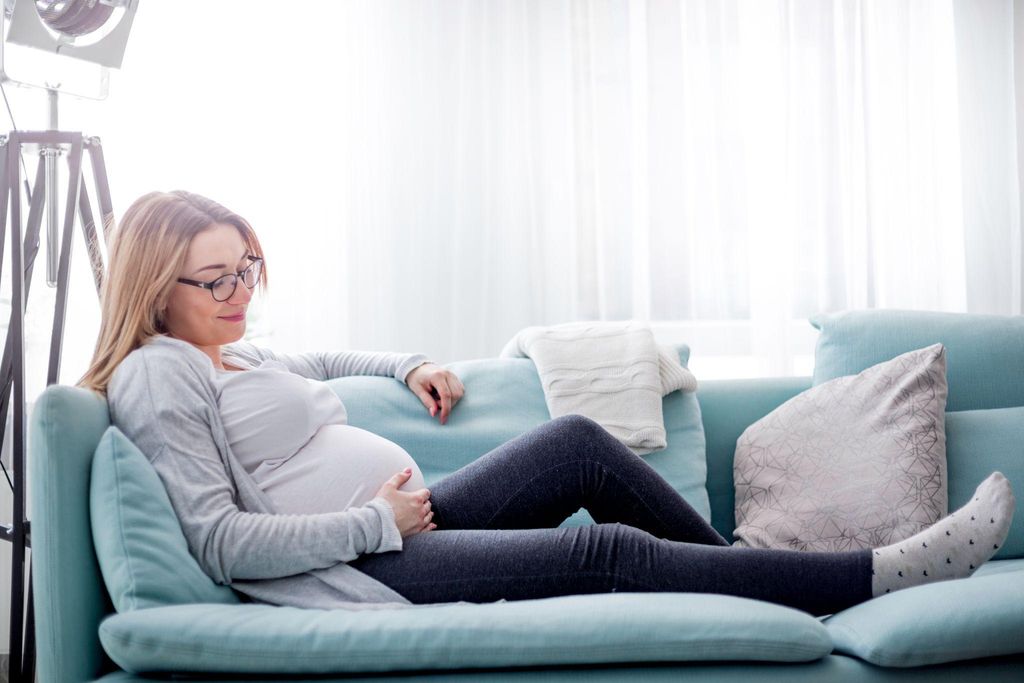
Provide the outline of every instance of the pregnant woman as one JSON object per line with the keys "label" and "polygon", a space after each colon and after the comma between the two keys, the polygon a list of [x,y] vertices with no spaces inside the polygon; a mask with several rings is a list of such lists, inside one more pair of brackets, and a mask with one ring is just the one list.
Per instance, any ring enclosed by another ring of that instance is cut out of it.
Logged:
{"label": "pregnant woman", "polygon": [[[575,414],[554,419],[496,448],[428,488],[412,457],[394,442],[347,424],[345,406],[323,380],[348,375],[385,375],[404,383],[443,426],[465,390],[458,377],[419,354],[344,352],[283,355],[241,341],[253,288],[267,280],[260,243],[247,221],[217,203],[186,191],[148,193],[131,204],[113,237],[103,297],[101,327],[92,365],[79,384],[107,395],[112,421],[147,455],[163,481],[194,556],[207,574],[256,601],[330,608],[339,594],[356,603],[486,602],[617,591],[713,592],[766,600],[822,616],[895,590],[934,581],[967,577],[996,552],[1008,533],[1015,503],[1009,483],[998,471],[987,478],[964,507],[911,537],[888,546],[837,553],[732,547],[650,466],[592,420]],[[582,506],[598,524],[568,528],[556,528]]]}

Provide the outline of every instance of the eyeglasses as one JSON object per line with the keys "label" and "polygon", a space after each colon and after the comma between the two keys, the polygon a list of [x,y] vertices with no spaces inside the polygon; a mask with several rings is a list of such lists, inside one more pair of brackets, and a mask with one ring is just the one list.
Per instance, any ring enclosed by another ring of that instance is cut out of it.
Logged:
{"label": "eyeglasses", "polygon": [[211,282],[202,282],[184,278],[178,278],[177,282],[210,290],[215,301],[222,302],[231,298],[235,292],[240,279],[248,289],[253,289],[259,281],[262,274],[263,258],[248,255],[247,257],[252,263],[242,271],[224,275]]}

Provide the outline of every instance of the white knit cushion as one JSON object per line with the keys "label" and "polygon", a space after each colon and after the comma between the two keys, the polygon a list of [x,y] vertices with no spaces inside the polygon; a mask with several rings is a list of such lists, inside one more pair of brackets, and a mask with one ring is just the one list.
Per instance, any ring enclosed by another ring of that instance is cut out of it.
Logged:
{"label": "white knit cushion", "polygon": [[736,546],[824,551],[838,551],[877,547],[902,540],[933,524],[947,513],[945,410],[947,391],[944,345],[937,343],[896,357],[857,374],[836,378],[802,392],[747,428],[737,441],[734,463],[736,498]]}

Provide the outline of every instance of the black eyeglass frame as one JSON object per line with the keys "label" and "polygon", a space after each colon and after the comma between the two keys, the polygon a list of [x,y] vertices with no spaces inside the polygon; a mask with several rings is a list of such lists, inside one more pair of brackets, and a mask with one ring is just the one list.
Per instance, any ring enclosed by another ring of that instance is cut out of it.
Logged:
{"label": "black eyeglass frame", "polygon": [[[244,269],[235,273],[229,273],[221,276],[210,282],[204,282],[183,278],[178,278],[177,282],[203,288],[208,289],[215,301],[221,302],[229,300],[237,290],[238,281],[249,289],[254,289],[262,277],[262,266],[263,258],[250,255],[246,256],[252,263]],[[234,285],[230,294],[225,299],[217,299],[213,292],[218,282],[226,278],[231,278],[235,278]],[[244,273],[252,269],[256,264],[260,264],[261,271],[259,276],[251,287],[245,284]]]}

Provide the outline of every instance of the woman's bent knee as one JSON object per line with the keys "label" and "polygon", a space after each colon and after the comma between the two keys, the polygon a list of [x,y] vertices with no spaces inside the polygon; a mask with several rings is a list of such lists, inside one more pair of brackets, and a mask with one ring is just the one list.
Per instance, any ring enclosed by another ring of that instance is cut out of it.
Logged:
{"label": "woman's bent knee", "polygon": [[576,426],[583,426],[598,425],[595,421],[590,418],[583,415],[573,413],[575,414],[566,414],[552,419],[552,422],[558,422],[564,424]]}
{"label": "woman's bent knee", "polygon": [[587,434],[595,434],[608,435],[607,431],[598,423],[590,418],[580,414],[567,414],[553,419],[551,423],[556,423],[560,426],[576,431]]}

